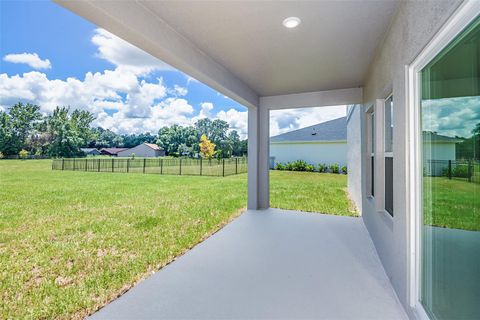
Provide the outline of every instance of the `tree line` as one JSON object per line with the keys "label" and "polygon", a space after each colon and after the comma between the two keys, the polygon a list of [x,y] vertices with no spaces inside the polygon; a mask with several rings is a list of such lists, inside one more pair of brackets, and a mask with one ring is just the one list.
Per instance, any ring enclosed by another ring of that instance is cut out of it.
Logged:
{"label": "tree line", "polygon": [[38,105],[17,103],[5,111],[0,111],[0,157],[25,154],[48,157],[74,157],[83,156],[83,152],[79,149],[84,147],[97,148],[119,147],[130,148],[145,142],[150,143],[155,143],[165,150],[167,155],[177,157],[197,157],[200,153],[200,139],[204,134],[215,146],[215,157],[224,158],[235,156],[244,156],[247,152],[247,140],[241,140],[237,131],[231,130],[227,122],[217,119],[213,120],[206,118],[199,120],[192,126],[185,126],[173,125],[160,128],[157,134],[146,133],[136,134],[118,134],[110,130],[99,127],[92,127],[92,123],[95,119],[94,115],[88,111],[82,110],[72,110],[68,107],[56,107],[51,114],[43,115]]}

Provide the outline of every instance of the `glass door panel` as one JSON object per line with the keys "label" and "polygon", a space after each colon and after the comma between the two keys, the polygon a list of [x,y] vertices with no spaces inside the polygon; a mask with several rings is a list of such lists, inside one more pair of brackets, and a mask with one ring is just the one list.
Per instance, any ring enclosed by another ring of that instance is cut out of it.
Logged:
{"label": "glass door panel", "polygon": [[421,71],[421,112],[423,178],[421,248],[421,302],[431,319],[480,319],[480,18],[478,18]]}

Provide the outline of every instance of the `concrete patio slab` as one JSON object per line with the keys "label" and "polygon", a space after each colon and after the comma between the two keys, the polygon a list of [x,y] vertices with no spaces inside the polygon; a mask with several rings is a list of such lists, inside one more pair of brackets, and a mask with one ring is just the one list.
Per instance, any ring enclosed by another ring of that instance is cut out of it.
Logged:
{"label": "concrete patio slab", "polygon": [[247,211],[214,235],[172,263],[139,284],[128,292],[93,315],[91,319],[272,319],[407,319],[406,314],[398,301],[376,253],[368,233],[360,218],[344,217],[320,214],[269,209],[260,211]]}

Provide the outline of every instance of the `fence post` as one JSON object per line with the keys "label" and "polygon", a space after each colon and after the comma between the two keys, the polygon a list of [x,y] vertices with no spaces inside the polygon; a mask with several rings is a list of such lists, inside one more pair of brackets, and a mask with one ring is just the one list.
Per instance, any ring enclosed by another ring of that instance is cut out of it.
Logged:
{"label": "fence post", "polygon": [[112,158],[112,159],[111,163],[112,161],[111,168],[111,172],[114,172],[114,158]]}
{"label": "fence post", "polygon": [[235,174],[238,174],[238,158],[235,158]]}
{"label": "fence post", "polygon": [[100,159],[98,159],[97,164],[97,171],[100,172]]}
{"label": "fence post", "polygon": [[129,171],[129,160],[131,159],[127,159],[127,174]]}
{"label": "fence post", "polygon": [[223,158],[222,173],[223,178],[225,175],[225,158]]}
{"label": "fence post", "polygon": [[64,163],[65,161],[64,160],[66,159],[62,158],[62,172],[64,169]]}
{"label": "fence post", "polygon": [[163,159],[161,159],[160,162],[160,173],[162,176],[163,172]]}
{"label": "fence post", "polygon": [[143,173],[145,174],[146,160],[146,158],[144,158],[143,165]]}
{"label": "fence post", "polygon": [[76,171],[76,166],[75,168],[76,162],[74,157],[73,162],[73,171]]}
{"label": "fence post", "polygon": [[182,160],[180,157],[179,168],[179,174],[182,175]]}
{"label": "fence post", "polygon": [[200,176],[202,176],[203,166],[203,160],[204,159],[200,158]]}
{"label": "fence post", "polygon": [[85,171],[87,171],[87,160],[88,160],[86,157],[85,162]]}
{"label": "fence post", "polygon": [[471,182],[472,180],[473,171],[472,168],[473,170],[472,163],[472,162],[469,158],[468,163],[468,181]]}
{"label": "fence post", "polygon": [[452,161],[450,160],[448,160],[448,179],[452,179]]}

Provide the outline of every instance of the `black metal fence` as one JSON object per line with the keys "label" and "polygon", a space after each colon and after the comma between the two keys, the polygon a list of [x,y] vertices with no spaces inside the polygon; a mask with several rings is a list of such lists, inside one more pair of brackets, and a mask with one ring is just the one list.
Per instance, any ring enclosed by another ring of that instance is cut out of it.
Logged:
{"label": "black metal fence", "polygon": [[471,182],[475,182],[480,183],[480,161],[476,160],[426,160],[424,166],[424,175],[432,177],[445,177],[449,179],[462,179]]}
{"label": "black metal fence", "polygon": [[206,160],[202,159],[189,159],[139,158],[135,159],[125,158],[115,158],[90,158],[56,159],[52,161],[52,170],[64,170],[94,172],[111,172],[134,173],[177,175],[221,176],[227,176],[247,172],[247,158],[239,158],[217,159]]}

